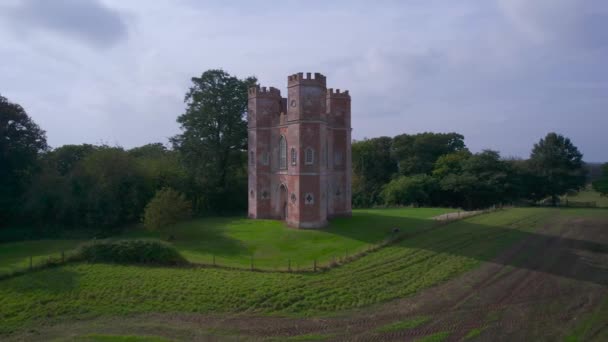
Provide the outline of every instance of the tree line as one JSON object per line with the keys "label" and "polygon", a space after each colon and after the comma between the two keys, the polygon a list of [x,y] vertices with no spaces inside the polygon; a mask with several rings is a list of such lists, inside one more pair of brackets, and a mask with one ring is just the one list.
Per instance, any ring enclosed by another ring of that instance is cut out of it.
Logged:
{"label": "tree line", "polygon": [[[116,146],[81,144],[49,148],[45,131],[29,117],[23,107],[0,96],[0,227],[37,227],[52,230],[66,229],[81,230],[94,229],[110,234],[125,226],[145,219],[156,220],[155,226],[188,212],[198,216],[246,212],[247,202],[247,89],[256,83],[255,77],[240,79],[221,70],[209,70],[194,78],[185,96],[185,112],[176,118],[182,132],[171,138],[168,144],[154,143],[129,149]],[[423,133],[370,139],[353,142],[353,204],[357,207],[384,205],[447,206],[471,209],[521,200],[537,201],[549,197],[555,204],[560,194],[580,188],[585,182],[582,155],[569,139],[554,133],[549,134],[535,145],[528,160],[504,159],[495,150],[472,153],[467,149],[462,135],[455,133]]]}
{"label": "tree line", "polygon": [[477,209],[496,205],[526,202],[533,203],[546,199],[555,206],[559,201],[559,196],[569,191],[577,191],[586,184],[586,172],[580,151],[567,137],[554,133],[549,133],[533,146],[529,159],[503,159],[498,151],[487,150],[474,154],[466,147],[463,136],[457,133],[431,133],[427,132],[413,135],[404,134],[393,137],[381,137],[354,142],[352,147],[353,181],[353,206],[364,207],[380,205],[444,206]]}

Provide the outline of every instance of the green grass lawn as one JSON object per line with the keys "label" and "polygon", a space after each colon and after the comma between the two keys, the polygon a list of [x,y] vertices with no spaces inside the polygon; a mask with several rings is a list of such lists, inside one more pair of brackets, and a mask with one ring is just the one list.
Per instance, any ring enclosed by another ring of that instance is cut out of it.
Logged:
{"label": "green grass lawn", "polygon": [[[444,225],[403,240],[341,267],[322,273],[297,274],[291,273],[266,273],[235,270],[130,266],[99,264],[73,264],[32,273],[0,281],[0,334],[43,322],[151,312],[238,313],[273,314],[296,316],[330,315],[339,311],[362,307],[400,297],[408,296],[470,270],[520,239],[527,237],[549,217],[559,215],[562,211],[546,208],[510,209]],[[375,227],[373,218],[381,214],[377,212],[362,217]],[[366,233],[357,239],[354,234],[348,238],[358,241],[365,241]],[[398,217],[400,212],[388,210],[388,217]]]}
{"label": "green grass lawn", "polygon": [[0,275],[7,274],[17,271],[29,268],[30,260],[30,256],[32,259],[32,264],[36,265],[46,260],[50,257],[60,258],[62,251],[69,251],[73,249],[83,241],[79,240],[34,240],[36,241],[13,242],[0,244]]}
{"label": "green grass lawn", "polygon": [[[268,269],[286,269],[290,260],[292,269],[299,268],[312,268],[315,259],[320,264],[326,264],[332,260],[356,253],[384,240],[391,235],[392,228],[399,227],[403,233],[416,233],[434,224],[431,218],[454,210],[437,208],[399,208],[397,209],[378,209],[354,210],[352,218],[340,218],[332,220],[327,228],[319,230],[309,230],[288,228],[283,222],[272,220],[254,220],[236,217],[220,218],[216,217],[193,220],[179,224],[174,227],[176,240],[171,243],[190,261],[196,263],[211,264],[215,255],[216,263],[220,265],[248,268],[253,260],[255,268]],[[129,231],[122,236],[127,238],[146,237],[160,238],[159,233],[146,231],[140,228]]]}
{"label": "green grass lawn", "polygon": [[[176,240],[172,243],[190,262],[211,264],[214,256],[218,265],[246,268],[250,266],[252,256],[255,268],[270,269],[286,269],[290,259],[292,268],[311,268],[315,259],[321,265],[348,254],[353,254],[372,244],[377,243],[389,236],[393,227],[400,227],[403,232],[416,232],[432,225],[432,217],[451,211],[451,209],[431,208],[401,208],[397,209],[382,209],[354,210],[352,218],[341,218],[332,220],[329,226],[321,230],[300,230],[286,227],[282,222],[271,220],[252,220],[240,217],[217,217],[198,219],[175,225]],[[70,251],[85,240],[35,240],[0,244],[0,275],[28,268],[30,255],[35,265],[51,257],[59,257],[62,251]],[[130,229],[118,238],[160,237],[158,233],[146,231],[136,227]]]}
{"label": "green grass lawn", "polygon": [[565,196],[562,197],[562,201],[569,200],[567,201],[584,202],[595,202],[598,207],[608,207],[608,196],[602,196],[597,192],[589,188],[579,192],[575,195]]}

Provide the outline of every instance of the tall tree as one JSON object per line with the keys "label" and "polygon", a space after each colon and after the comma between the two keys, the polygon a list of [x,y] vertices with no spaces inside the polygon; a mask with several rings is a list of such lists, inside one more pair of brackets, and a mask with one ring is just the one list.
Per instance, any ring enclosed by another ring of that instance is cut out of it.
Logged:
{"label": "tall tree", "polygon": [[608,163],[606,163],[602,165],[602,172],[601,176],[597,180],[593,182],[593,189],[601,194],[605,196],[608,195]]}
{"label": "tall tree", "polygon": [[228,196],[241,192],[246,195],[246,173],[243,152],[246,148],[247,132],[245,117],[247,106],[247,90],[257,82],[255,77],[240,79],[221,70],[208,70],[199,77],[192,78],[192,85],[185,97],[186,112],[177,118],[183,132],[171,139],[175,149],[179,151],[199,188],[198,193],[203,192],[207,198],[196,198],[195,194],[190,194],[195,200],[195,209],[199,210],[207,208],[217,209],[237,203],[244,206],[246,202],[246,196],[240,201],[234,201]]}
{"label": "tall tree", "polygon": [[48,149],[45,132],[31,119],[20,105],[10,102],[0,95],[0,225],[11,216],[18,205],[18,200],[21,196],[35,169],[37,159],[40,153]]}
{"label": "tall tree", "polygon": [[541,191],[546,196],[550,196],[553,206],[557,204],[559,196],[571,190],[578,190],[585,185],[586,177],[585,171],[582,160],[583,156],[569,138],[563,136],[555,133],[549,133],[536,144],[534,145],[530,159],[530,166],[535,173],[540,176],[541,182]]}
{"label": "tall tree", "polygon": [[392,137],[379,137],[355,142],[352,144],[353,192],[353,205],[360,207],[364,207],[376,204],[380,204],[379,197],[383,186],[390,181],[392,176],[397,170],[397,165],[391,154]]}
{"label": "tall tree", "polygon": [[396,136],[393,140],[392,152],[395,160],[397,160],[400,174],[404,175],[425,174],[430,174],[433,169],[435,163],[440,156],[447,154],[465,150],[464,136],[456,133],[436,133],[427,132],[414,135],[404,134]]}

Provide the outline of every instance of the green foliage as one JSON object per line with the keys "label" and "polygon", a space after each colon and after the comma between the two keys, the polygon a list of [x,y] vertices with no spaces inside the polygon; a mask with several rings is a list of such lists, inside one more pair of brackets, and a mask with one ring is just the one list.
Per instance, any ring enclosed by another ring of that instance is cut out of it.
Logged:
{"label": "green foliage", "polygon": [[586,180],[585,169],[583,168],[582,155],[570,139],[555,133],[549,133],[534,146],[530,158],[530,166],[534,173],[540,176],[540,191],[543,195],[551,197],[553,205],[557,205],[558,196],[562,195],[571,190],[578,190],[584,186]]}
{"label": "green foliage", "polygon": [[39,324],[49,317],[62,320],[94,315],[112,316],[151,312],[249,312],[305,316],[324,314],[365,306],[410,295],[459,275],[494,257],[513,243],[528,236],[526,232],[542,225],[543,220],[557,212],[552,209],[514,209],[475,217],[427,231],[370,254],[354,262],[327,272],[312,274],[274,273],[212,269],[190,269],[94,264],[74,264],[58,268],[36,272],[0,281],[0,317],[3,317],[0,334],[35,324]]}
{"label": "green foliage", "polygon": [[[461,204],[465,209],[474,209],[487,207],[508,201],[516,196],[516,189],[514,171],[510,164],[501,159],[498,151],[486,150],[466,157],[462,156],[447,156],[439,162],[435,174],[444,175],[440,182],[441,189],[447,193],[447,197]],[[451,172],[445,170],[451,168]]]}
{"label": "green foliage", "polygon": [[192,211],[191,203],[187,200],[184,195],[170,188],[164,188],[159,190],[146,206],[143,218],[144,225],[147,229],[161,231],[169,236],[173,236],[170,232],[170,227],[176,223],[187,219],[191,217]]}
{"label": "green foliage", "polygon": [[247,90],[257,82],[253,76],[242,80],[230,75],[222,70],[208,70],[199,77],[192,77],[192,85],[185,97],[187,107],[185,113],[178,117],[177,121],[181,125],[182,133],[171,139],[174,147],[181,155],[193,180],[193,186],[187,194],[193,199],[195,211],[212,210],[244,210],[246,206],[247,181],[246,166],[247,124],[245,120],[248,99]]}
{"label": "green foliage", "polygon": [[39,154],[47,149],[46,136],[44,131],[31,119],[20,105],[12,103],[0,95],[0,227],[6,224],[10,218],[14,218],[21,203],[21,196],[27,187],[36,171]]}
{"label": "green foliage", "polygon": [[437,192],[439,185],[436,179],[427,175],[416,175],[411,177],[405,176],[401,176],[391,181],[384,186],[381,195],[386,205],[413,205],[417,206],[430,205],[433,203],[431,196]]}
{"label": "green foliage", "polygon": [[394,137],[392,147],[393,158],[398,162],[399,171],[400,175],[430,174],[437,159],[443,155],[460,151],[465,151],[464,136],[456,133],[436,133],[427,132],[414,135],[403,134]]}
{"label": "green foliage", "polygon": [[380,137],[378,138],[368,139],[352,143],[352,166],[353,170],[352,187],[352,202],[355,207],[367,207],[380,203],[380,193],[384,185],[390,181],[392,176],[397,170],[397,165],[391,155],[392,138],[388,137]]}
{"label": "green foliage", "polygon": [[593,182],[593,189],[603,195],[606,196],[608,195],[608,163],[606,163],[602,165],[602,174],[599,179]]}
{"label": "green foliage", "polygon": [[181,255],[172,245],[158,240],[100,240],[87,243],[79,247],[76,253],[76,259],[95,263],[99,262],[106,263],[143,264],[155,264],[172,265],[185,264],[186,260]]}

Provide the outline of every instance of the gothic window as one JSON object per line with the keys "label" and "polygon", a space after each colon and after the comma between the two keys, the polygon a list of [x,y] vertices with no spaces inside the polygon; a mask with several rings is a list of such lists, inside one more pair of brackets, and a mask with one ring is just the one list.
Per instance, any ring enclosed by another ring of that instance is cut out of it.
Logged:
{"label": "gothic window", "polygon": [[291,165],[295,166],[297,163],[297,152],[295,148],[292,148],[291,151]]}
{"label": "gothic window", "polygon": [[262,199],[267,199],[269,198],[269,194],[267,190],[263,190],[261,196]]}
{"label": "gothic window", "polygon": [[336,151],[335,154],[335,165],[342,165],[343,161],[343,156],[341,152],[342,151]]}
{"label": "gothic window", "polygon": [[294,204],[296,202],[297,198],[296,194],[295,193],[291,193],[291,200]]}
{"label": "gothic window", "polygon": [[284,136],[280,136],[279,147],[279,169],[287,169],[287,144],[286,140]]}
{"label": "gothic window", "polygon": [[306,193],[304,197],[305,203],[306,205],[310,205],[314,204],[314,195],[311,193]]}
{"label": "gothic window", "polygon": [[253,198],[254,198],[254,191],[252,190],[250,190],[250,197]]}
{"label": "gothic window", "polygon": [[270,155],[270,153],[268,152],[264,152],[262,155],[262,161],[263,165],[269,165]]}
{"label": "gothic window", "polygon": [[312,148],[308,147],[305,151],[305,164],[310,165],[314,163],[314,151]]}
{"label": "gothic window", "polygon": [[250,151],[250,163],[251,165],[255,165],[255,155],[254,151]]}

